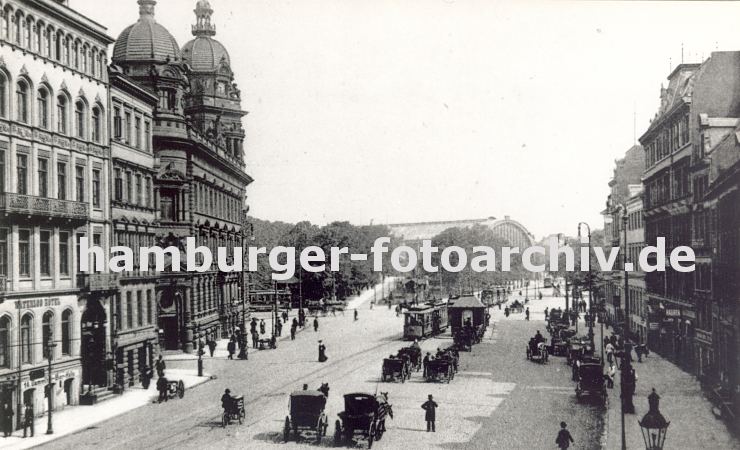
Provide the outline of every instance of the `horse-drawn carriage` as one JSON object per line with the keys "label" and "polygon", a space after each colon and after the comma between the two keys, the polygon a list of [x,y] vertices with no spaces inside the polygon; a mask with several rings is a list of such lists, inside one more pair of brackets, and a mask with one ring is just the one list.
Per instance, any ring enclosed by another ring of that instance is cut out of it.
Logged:
{"label": "horse-drawn carriage", "polygon": [[472,347],[476,340],[476,336],[474,334],[472,329],[467,328],[463,328],[456,331],[453,335],[453,341],[456,347],[462,350],[468,351],[472,351]]}
{"label": "horse-drawn carriage", "polygon": [[328,428],[328,419],[325,412],[326,398],[324,392],[303,390],[291,393],[289,403],[290,415],[285,417],[284,430],[284,440],[287,442],[290,438],[290,432],[292,431],[297,441],[300,431],[305,430],[314,432],[316,442],[320,444],[322,436],[325,436]]}
{"label": "horse-drawn carriage", "polygon": [[518,300],[514,300],[509,307],[509,311],[512,313],[523,313],[524,309],[524,304]]}
{"label": "horse-drawn carriage", "polygon": [[444,352],[440,352],[435,358],[427,362],[425,381],[429,382],[434,381],[444,381],[448,383],[453,379],[457,368],[457,362],[458,356],[454,348],[447,348]]}
{"label": "horse-drawn carriage", "polygon": [[578,400],[585,396],[596,396],[601,402],[605,402],[607,397],[607,391],[603,371],[601,364],[595,363],[582,363],[578,368],[578,378],[575,391]]}
{"label": "horse-drawn carriage", "polygon": [[584,357],[593,356],[594,350],[587,338],[583,337],[573,337],[568,340],[567,363],[570,365],[575,364],[576,359],[577,360],[583,361]]}
{"label": "horse-drawn carriage", "polygon": [[528,360],[534,361],[543,364],[548,361],[548,354],[547,345],[545,341],[536,342],[535,340],[531,340],[528,344],[526,350],[526,356]]}
{"label": "horse-drawn carriage", "polygon": [[422,352],[420,347],[414,345],[407,347],[401,348],[398,352],[398,357],[402,359],[408,358],[410,365],[409,369],[411,370],[420,371],[422,364]]}
{"label": "horse-drawn carriage", "polygon": [[243,420],[246,416],[244,396],[233,397],[229,405],[224,411],[222,417],[222,426],[225,427],[230,424],[232,420],[236,420],[241,425]]}
{"label": "horse-drawn carriage", "polygon": [[410,363],[408,359],[392,356],[383,360],[382,371],[382,382],[399,380],[403,383],[406,379],[410,378]]}
{"label": "horse-drawn carriage", "polygon": [[548,354],[555,356],[567,356],[568,350],[568,345],[567,341],[557,336],[553,336],[550,341],[550,345],[548,347]]}
{"label": "horse-drawn carriage", "polygon": [[387,392],[378,396],[364,393],[353,393],[344,395],[345,410],[338,414],[339,418],[336,422],[334,435],[335,445],[350,444],[357,433],[368,440],[368,448],[372,447],[373,441],[381,439],[383,434],[386,430],[385,421],[387,416],[393,417],[392,407],[388,402]]}

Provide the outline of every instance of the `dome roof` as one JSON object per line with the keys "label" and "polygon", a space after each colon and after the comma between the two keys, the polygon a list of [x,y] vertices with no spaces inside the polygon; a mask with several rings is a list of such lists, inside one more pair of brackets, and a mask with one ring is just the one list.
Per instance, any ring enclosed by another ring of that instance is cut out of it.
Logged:
{"label": "dome roof", "polygon": [[223,57],[226,63],[230,65],[230,58],[228,53],[224,46],[216,40],[207,36],[200,36],[185,44],[182,49],[182,59],[189,64],[194,71],[213,71],[217,69]]}
{"label": "dome roof", "polygon": [[150,0],[139,0],[141,7],[139,21],[123,30],[116,41],[113,52],[112,59],[114,63],[137,61],[159,61],[163,62],[168,59],[174,61],[180,58],[179,47],[175,39],[166,28],[154,21],[154,6],[157,2]]}

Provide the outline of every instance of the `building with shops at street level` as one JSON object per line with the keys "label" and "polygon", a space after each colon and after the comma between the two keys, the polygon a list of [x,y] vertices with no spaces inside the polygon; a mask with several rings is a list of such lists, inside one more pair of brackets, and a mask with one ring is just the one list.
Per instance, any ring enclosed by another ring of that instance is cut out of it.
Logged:
{"label": "building with shops at street level", "polygon": [[[158,245],[184,247],[186,237],[195,237],[198,244],[214,249],[220,246],[230,248],[242,244],[245,236],[246,186],[253,181],[246,172],[243,151],[244,131],[240,120],[247,113],[241,109],[241,94],[235,82],[228,52],[215,38],[216,30],[211,21],[213,10],[207,0],[196,2],[196,23],[192,28],[194,38],[181,49],[170,33],[155,20],[156,0],[138,0],[140,12],[138,21],[122,31],[114,46],[112,61],[130,79],[158,97],[153,113],[153,148],[158,167],[153,180],[159,223],[155,239]],[[157,323],[162,349],[192,351],[197,335],[209,332],[226,337],[234,326],[243,327],[248,314],[246,274],[219,272],[214,264],[210,270],[201,273],[167,272],[159,275],[156,291]]]}
{"label": "building with shops at street level", "polygon": [[[85,362],[105,358],[110,352],[110,342],[107,336],[108,298],[116,291],[116,281],[107,274],[80,274],[77,269],[80,256],[76,243],[78,236],[87,236],[93,242],[107,249],[109,245],[110,227],[109,179],[107,47],[112,41],[104,27],[69,8],[65,1],[37,0],[0,1],[0,398],[13,404],[16,419],[20,420],[22,404],[32,403],[37,414],[45,413],[49,394],[55,409],[78,403],[81,384],[106,384],[105,374],[99,377]],[[51,359],[51,375],[46,371]]]}

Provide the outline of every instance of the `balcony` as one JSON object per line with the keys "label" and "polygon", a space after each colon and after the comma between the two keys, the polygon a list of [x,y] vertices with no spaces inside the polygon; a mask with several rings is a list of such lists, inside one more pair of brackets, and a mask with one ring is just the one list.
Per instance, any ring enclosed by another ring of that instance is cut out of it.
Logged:
{"label": "balcony", "polygon": [[38,216],[48,218],[58,218],[74,220],[87,220],[89,213],[89,208],[87,203],[26,195],[13,193],[0,193],[0,210],[6,214],[14,214],[28,216]]}
{"label": "balcony", "polygon": [[109,273],[90,273],[88,274],[79,274],[77,277],[77,287],[84,291],[101,293],[106,292],[117,291],[119,288],[119,274]]}

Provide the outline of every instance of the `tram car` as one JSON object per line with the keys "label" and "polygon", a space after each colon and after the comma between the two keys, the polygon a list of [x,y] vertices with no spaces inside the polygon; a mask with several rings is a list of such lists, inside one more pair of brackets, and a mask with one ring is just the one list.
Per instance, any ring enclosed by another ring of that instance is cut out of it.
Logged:
{"label": "tram car", "polygon": [[430,303],[420,305],[413,305],[408,307],[404,312],[404,339],[410,340],[421,339],[437,335],[442,333],[448,328],[448,315],[447,304],[444,302]]}
{"label": "tram car", "polygon": [[452,329],[453,336],[464,331],[465,324],[469,321],[476,333],[482,329],[484,333],[488,324],[486,307],[478,298],[471,294],[468,294],[456,299],[449,304],[448,308],[450,325]]}

